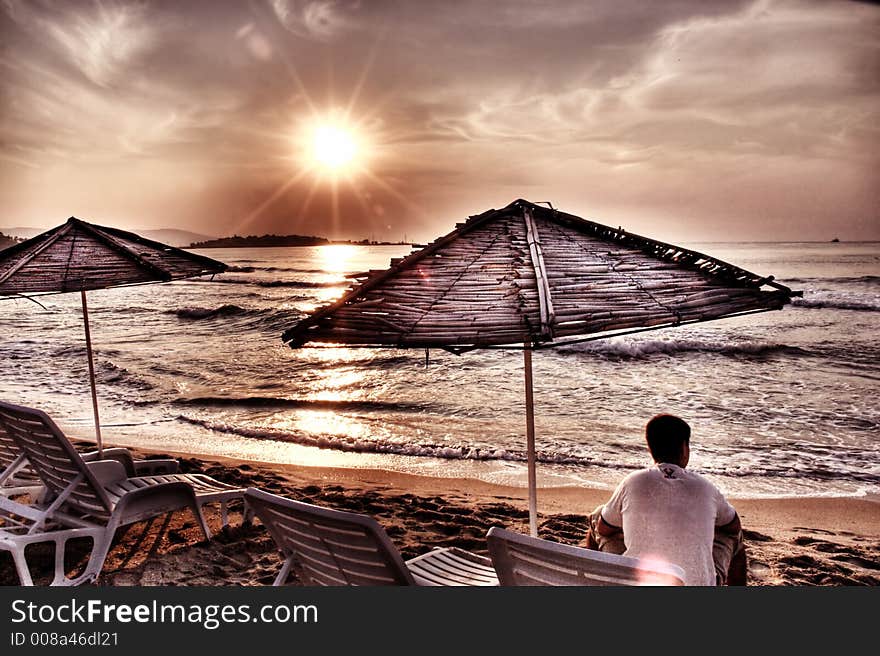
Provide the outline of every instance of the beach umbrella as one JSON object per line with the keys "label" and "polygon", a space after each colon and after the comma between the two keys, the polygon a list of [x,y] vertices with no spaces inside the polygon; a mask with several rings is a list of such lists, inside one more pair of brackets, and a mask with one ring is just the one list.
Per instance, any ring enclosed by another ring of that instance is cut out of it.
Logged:
{"label": "beach umbrella", "polygon": [[443,349],[456,353],[477,349],[522,348],[524,357],[530,527],[532,536],[537,534],[534,410],[531,355],[534,350],[636,332],[781,309],[797,292],[761,276],[701,253],[600,224],[519,199],[501,210],[490,210],[457,225],[453,231],[408,256],[392,260],[390,269],[355,275],[356,285],[334,302],[311,313],[282,335],[292,348],[319,342],[347,346]]}
{"label": "beach umbrella", "polygon": [[81,297],[98,454],[103,453],[86,294],[89,290],[176,280],[224,272],[228,267],[221,262],[114,228],[95,225],[71,216],[66,223],[4,250],[0,250],[0,296],[18,297],[37,294],[80,292]]}

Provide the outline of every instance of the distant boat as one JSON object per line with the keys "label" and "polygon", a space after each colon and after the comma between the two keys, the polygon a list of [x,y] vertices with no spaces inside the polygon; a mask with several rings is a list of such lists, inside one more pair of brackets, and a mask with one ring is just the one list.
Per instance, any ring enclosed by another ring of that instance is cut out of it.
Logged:
{"label": "distant boat", "polygon": [[839,238],[836,238],[836,237],[831,240],[831,243],[838,243],[840,242]]}

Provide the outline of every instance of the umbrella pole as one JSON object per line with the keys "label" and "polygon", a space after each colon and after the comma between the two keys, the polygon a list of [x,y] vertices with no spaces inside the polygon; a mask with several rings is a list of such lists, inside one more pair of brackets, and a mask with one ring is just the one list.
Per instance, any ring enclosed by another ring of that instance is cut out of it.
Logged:
{"label": "umbrella pole", "polygon": [[87,304],[85,290],[81,290],[81,295],[88,360],[93,409],[96,439],[99,460],[103,458],[103,451],[98,406],[93,358]]}
{"label": "umbrella pole", "polygon": [[531,344],[526,342],[524,350],[525,393],[526,407],[528,474],[529,498],[529,514],[530,534],[533,538],[538,536],[537,525],[536,469],[535,431],[534,424],[534,406],[532,376]]}

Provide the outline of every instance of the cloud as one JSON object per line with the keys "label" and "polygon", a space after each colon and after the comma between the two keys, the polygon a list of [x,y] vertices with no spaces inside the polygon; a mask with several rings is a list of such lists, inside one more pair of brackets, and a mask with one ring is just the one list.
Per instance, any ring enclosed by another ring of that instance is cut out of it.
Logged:
{"label": "cloud", "polygon": [[253,22],[249,22],[238,29],[235,34],[235,39],[243,41],[253,56],[261,60],[268,60],[272,58],[273,54],[273,50],[269,42],[263,34],[256,30]]}
{"label": "cloud", "polygon": [[277,18],[284,28],[297,36],[326,41],[336,37],[355,26],[354,15],[359,7],[360,2],[344,2],[340,0],[270,0],[271,6]]}
{"label": "cloud", "polygon": [[[12,24],[0,25],[10,44],[0,56],[5,82],[5,100],[0,107],[0,140],[17,150],[17,159],[34,167],[51,160],[56,168],[64,159],[82,165],[89,162],[126,161],[134,157],[184,157],[189,160],[213,158],[230,143],[211,141],[209,133],[224,126],[246,102],[222,75],[204,75],[217,51],[205,52],[180,21],[166,20],[167,15],[142,3],[100,2],[58,6],[52,3],[6,1],[2,8]],[[181,61],[199,64],[191,68],[179,65]]]}
{"label": "cloud", "polygon": [[[298,172],[295,133],[317,115],[342,114],[366,133],[376,150],[369,177],[344,202],[346,231],[377,221],[369,207],[381,205],[387,224],[419,216],[429,236],[448,227],[449,215],[460,216],[522,196],[553,200],[612,223],[645,216],[664,228],[684,217],[714,235],[722,219],[763,216],[744,223],[757,233],[772,224],[768,217],[822,216],[856,226],[877,215],[880,162],[878,52],[880,9],[867,3],[824,3],[807,0],[739,1],[669,0],[659,3],[578,0],[481,2],[450,0],[445,2],[257,0],[189,3],[167,0],[57,3],[46,0],[0,0],[0,202],[33,215],[95,195],[88,207],[101,207],[101,186],[128,191],[128,202],[143,216],[181,206],[186,222],[233,225]],[[254,221],[278,231],[291,216],[304,223],[322,215],[326,194],[306,179]],[[300,210],[310,192],[315,199],[309,212]],[[112,207],[124,208],[121,193]],[[51,201],[39,189],[53,189]]]}
{"label": "cloud", "polygon": [[694,157],[786,154],[830,158],[850,156],[864,139],[878,141],[876,117],[878,89],[868,72],[871,62],[876,62],[877,42],[869,37],[876,25],[844,6],[759,2],[739,12],[720,16],[691,18],[661,28],[629,70],[609,80],[582,78],[567,88],[547,90],[522,84],[485,89],[457,114],[433,118],[437,126],[463,139],[482,142],[519,141],[543,146],[587,142],[603,161],[633,161],[627,154],[608,159],[601,144],[613,144],[620,152],[658,153],[658,149]]}
{"label": "cloud", "polygon": [[62,58],[70,62],[88,79],[96,85],[107,87],[116,82],[132,60],[148,51],[152,43],[157,25],[151,23],[146,4],[130,4],[109,1],[83,5],[63,6],[18,0],[5,0],[4,6],[9,16],[34,37],[42,40]]}

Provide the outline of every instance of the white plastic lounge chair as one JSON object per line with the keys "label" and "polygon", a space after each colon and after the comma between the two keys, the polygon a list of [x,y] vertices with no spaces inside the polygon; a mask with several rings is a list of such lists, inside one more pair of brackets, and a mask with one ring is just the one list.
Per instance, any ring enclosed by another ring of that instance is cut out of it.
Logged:
{"label": "white plastic lounge chair", "polygon": [[[21,494],[39,494],[43,488],[41,480],[29,465],[25,456],[5,430],[0,424],[0,495],[13,496]],[[103,459],[113,459],[122,463],[129,477],[160,474],[172,474],[178,471],[179,463],[173,459],[134,460],[127,448],[108,448],[103,451]],[[85,462],[97,460],[99,455],[97,451],[80,454]]]}
{"label": "white plastic lounge chair", "polygon": [[286,559],[273,585],[284,585],[292,568],[304,585],[334,586],[361,585],[488,586],[497,585],[497,579],[488,559],[457,548],[437,549],[405,562],[383,528],[373,518],[360,514],[330,509],[292,500],[250,487],[246,493],[247,503],[266,527]]}
{"label": "white plastic lounge chair", "polygon": [[[38,540],[37,534],[45,533],[45,541],[54,540],[50,532],[58,527],[69,528],[103,529],[93,554],[99,572],[110,547],[117,528],[180,509],[190,508],[207,540],[211,535],[200,507],[209,502],[221,502],[224,525],[226,521],[225,503],[231,499],[243,497],[245,491],[198,474],[176,474],[128,477],[123,464],[113,459],[86,463],[52,420],[42,411],[0,402],[0,425],[17,445],[47,491],[31,504],[24,504],[0,495],[0,522],[5,548],[15,553],[15,546]],[[15,559],[22,584],[28,578]],[[76,582],[85,582],[81,576]]]}
{"label": "white plastic lounge chair", "polygon": [[647,561],[625,556],[605,553],[574,546],[561,544],[494,527],[488,533],[487,539],[490,556],[501,586],[619,586],[650,585],[683,586],[684,571],[676,565]]}

